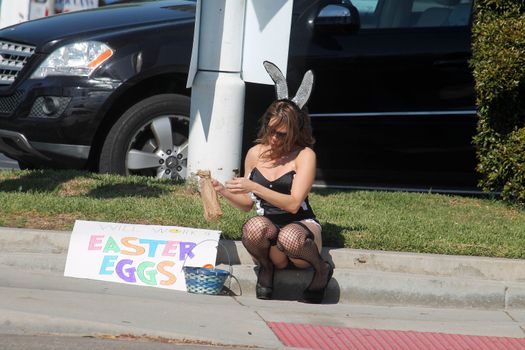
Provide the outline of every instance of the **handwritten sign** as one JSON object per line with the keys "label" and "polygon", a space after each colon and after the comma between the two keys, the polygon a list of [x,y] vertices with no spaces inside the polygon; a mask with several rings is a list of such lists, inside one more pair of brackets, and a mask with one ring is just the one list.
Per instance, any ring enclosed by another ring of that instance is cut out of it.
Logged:
{"label": "handwritten sign", "polygon": [[186,290],[184,274],[182,270],[183,266],[201,266],[214,267],[220,231],[181,227],[114,223],[77,220],[72,231],[64,275],[71,277],[84,278],[138,285],[182,290]]}

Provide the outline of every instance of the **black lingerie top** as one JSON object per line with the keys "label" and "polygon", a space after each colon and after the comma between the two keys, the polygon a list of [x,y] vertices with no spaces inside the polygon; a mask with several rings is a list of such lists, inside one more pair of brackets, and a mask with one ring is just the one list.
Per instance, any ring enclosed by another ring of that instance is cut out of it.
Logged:
{"label": "black lingerie top", "polygon": [[[314,219],[316,222],[315,216],[307,198],[302,203],[297,213],[293,214],[285,211],[273,205],[261,198],[251,193],[252,198],[255,202],[258,215],[264,216],[270,219],[275,224],[280,227],[295,221],[300,221],[306,219]],[[254,168],[250,174],[249,179],[265,187],[284,194],[290,194],[295,171],[290,171],[273,181],[267,180],[260,172],[257,168]]]}

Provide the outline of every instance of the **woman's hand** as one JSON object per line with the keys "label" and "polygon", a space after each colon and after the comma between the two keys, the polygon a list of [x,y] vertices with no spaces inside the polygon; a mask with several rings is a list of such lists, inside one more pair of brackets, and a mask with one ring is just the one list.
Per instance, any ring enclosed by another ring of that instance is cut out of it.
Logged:
{"label": "woman's hand", "polygon": [[222,194],[225,189],[226,189],[224,185],[215,179],[213,179],[212,177],[211,182],[216,192]]}
{"label": "woman's hand", "polygon": [[231,181],[227,181],[226,186],[217,180],[212,178],[211,181],[212,185],[217,193],[218,193],[235,207],[246,212],[250,211],[253,206],[253,202],[250,197],[246,195],[241,191],[233,191],[229,189],[227,184]]}
{"label": "woman's hand", "polygon": [[254,182],[246,178],[242,177],[236,177],[231,180],[227,181],[225,184],[226,189],[233,193],[240,194],[246,194],[253,191],[253,189],[255,184]]}

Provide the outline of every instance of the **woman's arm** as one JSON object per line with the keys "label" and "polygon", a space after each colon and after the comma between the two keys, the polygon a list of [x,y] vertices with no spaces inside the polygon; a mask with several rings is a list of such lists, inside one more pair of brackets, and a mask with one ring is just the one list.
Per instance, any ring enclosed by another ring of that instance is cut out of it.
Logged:
{"label": "woman's arm", "polygon": [[238,178],[227,182],[226,186],[230,192],[237,194],[252,192],[261,198],[281,209],[291,213],[296,213],[307,196],[311,189],[315,178],[316,160],[315,152],[309,148],[304,148],[298,155],[295,161],[296,172],[292,186],[290,195],[280,193],[265,187],[250,180],[245,178]]}
{"label": "woman's arm", "polygon": [[[254,204],[252,200],[247,193],[235,193],[231,191],[218,181],[212,178],[212,183],[216,191],[229,201],[231,205],[241,210],[246,212],[250,211]],[[247,179],[250,173],[255,166],[257,157],[258,156],[256,148],[258,146],[253,146],[248,152],[245,159],[245,171],[244,178]]]}

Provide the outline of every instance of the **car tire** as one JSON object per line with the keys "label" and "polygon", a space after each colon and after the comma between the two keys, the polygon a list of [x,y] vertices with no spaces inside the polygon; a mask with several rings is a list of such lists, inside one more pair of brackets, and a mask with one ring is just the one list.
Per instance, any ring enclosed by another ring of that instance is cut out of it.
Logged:
{"label": "car tire", "polygon": [[185,179],[187,167],[187,152],[189,128],[190,98],[186,96],[175,94],[160,94],[145,99],[132,106],[120,117],[110,130],[105,140],[101,151],[99,163],[99,172],[126,175],[138,175],[174,179]]}

